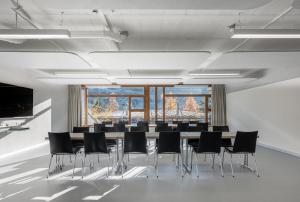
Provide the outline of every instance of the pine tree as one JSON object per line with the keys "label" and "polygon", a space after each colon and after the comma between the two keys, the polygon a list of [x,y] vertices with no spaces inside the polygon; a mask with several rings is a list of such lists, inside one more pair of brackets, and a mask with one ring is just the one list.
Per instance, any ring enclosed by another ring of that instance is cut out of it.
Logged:
{"label": "pine tree", "polygon": [[195,99],[195,97],[190,96],[186,98],[184,107],[183,111],[187,111],[197,113],[199,113],[199,107]]}
{"label": "pine tree", "polygon": [[118,110],[119,106],[119,105],[117,101],[116,97],[110,97],[109,99],[109,103],[107,109],[108,112],[113,112]]}
{"label": "pine tree", "polygon": [[177,110],[177,101],[176,97],[170,96],[172,97],[168,97],[166,100],[166,110],[169,111],[173,111]]}

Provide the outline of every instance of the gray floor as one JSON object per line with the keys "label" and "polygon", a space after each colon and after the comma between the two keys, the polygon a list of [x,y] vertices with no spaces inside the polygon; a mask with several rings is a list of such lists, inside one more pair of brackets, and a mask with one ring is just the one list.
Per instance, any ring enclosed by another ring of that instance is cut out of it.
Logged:
{"label": "gray floor", "polygon": [[[239,157],[234,158],[236,178],[232,178],[227,158],[225,162],[224,169],[225,178],[221,177],[219,167],[211,168],[211,162],[209,157],[205,163],[202,158],[200,165],[200,176],[198,180],[194,172],[190,175],[186,175],[181,179],[180,174],[177,170],[171,156],[164,156],[159,159],[160,163],[160,178],[156,179],[153,166],[151,165],[148,170],[149,178],[146,178],[146,172],[145,168],[146,160],[145,156],[131,156],[128,169],[124,176],[123,180],[118,176],[112,176],[110,180],[105,178],[106,161],[103,155],[101,158],[102,167],[100,169],[96,160],[95,163],[95,169],[91,172],[87,167],[85,179],[81,180],[81,171],[76,172],[74,179],[72,181],[70,169],[69,160],[65,158],[66,165],[61,172],[54,173],[50,179],[46,179],[47,168],[49,160],[49,155],[43,155],[30,159],[12,163],[12,159],[2,160],[0,170],[0,200],[7,201],[118,201],[126,202],[146,201],[173,201],[203,201],[207,202],[212,201],[227,201],[236,202],[245,201],[300,202],[300,159],[289,155],[260,147],[258,147],[257,158],[261,175],[259,179],[252,173],[247,170],[240,168],[238,163],[242,161]],[[35,156],[39,153],[45,154],[48,150],[48,146],[31,152]],[[153,163],[153,156],[150,156],[150,163]],[[81,164],[79,161],[76,167],[80,168]],[[11,158],[22,159],[20,156]],[[5,164],[6,161],[11,164]]]}

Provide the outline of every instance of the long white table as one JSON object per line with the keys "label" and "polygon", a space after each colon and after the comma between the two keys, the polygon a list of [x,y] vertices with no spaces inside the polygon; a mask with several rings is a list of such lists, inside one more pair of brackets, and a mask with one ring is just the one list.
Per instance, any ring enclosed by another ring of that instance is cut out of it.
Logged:
{"label": "long white table", "polygon": [[[136,124],[125,124],[125,126],[126,128],[135,127],[138,125]],[[168,126],[173,127],[177,127],[178,125],[179,124],[168,123]],[[148,126],[151,128],[153,128],[157,127],[157,124],[149,124]],[[106,124],[105,127],[112,127],[115,125],[111,124]],[[189,124],[189,126],[193,127],[197,126],[197,124]],[[208,126],[211,127],[211,125]]]}
{"label": "long white table", "polygon": [[[115,139],[115,140],[124,138],[124,132],[105,132],[105,135],[106,139]],[[198,139],[200,136],[200,132],[181,132],[181,139]],[[146,138],[149,139],[158,139],[159,137],[159,132],[146,132]],[[70,133],[71,139],[74,140],[83,140],[83,133]],[[230,138],[235,138],[236,134],[236,132],[222,132],[222,138],[227,138],[232,139]]]}

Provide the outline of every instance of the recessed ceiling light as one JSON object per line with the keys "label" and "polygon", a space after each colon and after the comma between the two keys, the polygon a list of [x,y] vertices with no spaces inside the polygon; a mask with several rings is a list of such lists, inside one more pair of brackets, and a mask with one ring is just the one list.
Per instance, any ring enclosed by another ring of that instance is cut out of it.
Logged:
{"label": "recessed ceiling light", "polygon": [[62,77],[75,78],[100,78],[108,75],[108,74],[101,72],[88,72],[78,71],[74,71],[70,72],[72,71],[67,72],[57,71],[59,72],[54,72],[54,75]]}
{"label": "recessed ceiling light", "polygon": [[190,76],[240,76],[240,73],[189,73]]}
{"label": "recessed ceiling light", "polygon": [[0,29],[0,38],[3,39],[66,39],[70,38],[70,33],[68,30],[56,29]]}
{"label": "recessed ceiling light", "polygon": [[300,38],[300,30],[294,29],[234,29],[231,38],[257,38],[274,39],[279,38],[283,39],[296,38]]}

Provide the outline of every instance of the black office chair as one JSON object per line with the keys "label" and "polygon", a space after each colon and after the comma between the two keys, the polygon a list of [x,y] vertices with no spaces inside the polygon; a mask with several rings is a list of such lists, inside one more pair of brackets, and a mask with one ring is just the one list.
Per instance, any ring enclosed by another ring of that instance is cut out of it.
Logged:
{"label": "black office chair", "polygon": [[[124,154],[128,154],[129,155],[130,153],[141,154],[146,154],[147,156],[147,164],[148,166],[149,158],[147,148],[147,141],[146,137],[145,132],[125,132],[124,139],[122,161],[123,164],[124,160]],[[124,166],[122,164],[122,179],[123,177],[123,168]],[[147,173],[147,177],[148,179],[148,175]]]}
{"label": "black office chair", "polygon": [[103,121],[102,124],[107,125],[112,125],[112,121]]}
{"label": "black office chair", "polygon": [[[85,133],[89,132],[89,127],[73,127],[73,133]],[[72,143],[74,147],[79,148],[83,148],[84,146],[84,141],[82,140],[72,140]]]}
{"label": "black office chair", "polygon": [[198,124],[200,122],[198,121],[189,121],[189,124]]}
{"label": "black office chair", "polygon": [[145,132],[149,132],[149,123],[146,121],[140,121],[137,123],[137,127],[143,127]]}
{"label": "black office chair", "polygon": [[181,147],[180,142],[181,142],[180,137],[180,132],[160,132],[156,151],[155,166],[157,178],[158,178],[158,154],[176,154],[180,155],[181,159],[181,175],[183,179],[183,172],[182,168],[183,164],[183,160],[181,151]]}
{"label": "black office chair", "polygon": [[197,123],[197,127],[201,129],[201,131],[208,131],[208,123]]}
{"label": "black office chair", "polygon": [[126,126],[124,125],[127,125],[123,122],[119,122],[121,123],[115,123],[114,122],[113,127],[115,131],[116,132],[125,132],[126,130]]}
{"label": "black office chair", "polygon": [[187,132],[202,132],[203,131],[202,128],[201,128],[197,126],[190,126],[187,128]]}
{"label": "black office chair", "polygon": [[84,133],[89,132],[89,127],[73,127],[73,133]]}
{"label": "black office chair", "polygon": [[147,129],[143,126],[137,126],[135,127],[131,127],[130,130],[132,132],[147,132]]}
{"label": "black office chair", "polygon": [[177,129],[175,129],[179,132],[187,132],[188,131],[189,123],[181,123],[183,122],[177,124]]}
{"label": "black office chair", "polygon": [[165,123],[164,121],[160,120],[156,121],[155,120],[155,124],[157,124],[157,125]]}
{"label": "black office chair", "polygon": [[[222,177],[224,177],[222,163],[220,156],[221,148],[221,144],[222,132],[213,132],[203,131],[205,132],[201,132],[201,134],[198,142],[199,142],[197,146],[193,145],[192,157],[191,157],[193,160],[193,153],[197,154],[196,155],[197,163],[196,161],[197,176],[199,179],[199,171],[198,167],[199,161],[198,154],[212,154],[213,160],[212,167],[214,167],[214,163],[215,155],[216,153],[218,155],[219,161],[221,168],[221,173]],[[192,160],[191,163],[192,165]]]}
{"label": "black office chair", "polygon": [[[222,138],[221,147],[232,147],[232,142],[230,138]],[[229,127],[227,126],[213,126],[213,131],[228,132],[229,132]]]}
{"label": "black office chair", "polygon": [[[84,136],[84,155],[82,165],[82,179],[84,175],[85,161],[85,159],[87,155],[98,154],[106,154],[108,155],[108,159],[107,176],[107,178],[109,174],[110,162],[110,154],[111,150],[107,147],[106,143],[105,134],[104,132],[100,132],[96,133],[85,133]],[[100,166],[99,156],[98,157],[98,162]],[[91,169],[91,164],[90,167]]]}
{"label": "black office chair", "polygon": [[[246,155],[243,157],[247,158],[247,162],[248,160],[248,154],[250,154],[253,156],[254,160],[255,170],[257,177],[259,177],[259,174],[255,156],[256,148],[256,144],[258,135],[258,131],[247,132],[237,131],[237,133],[235,139],[234,144],[232,148],[225,148],[225,150],[223,152],[223,162],[224,160],[224,155],[225,151],[229,153],[230,155],[230,163],[231,167],[232,175],[234,178],[234,174],[232,162],[232,155],[235,154],[242,154]],[[248,168],[249,168],[248,165],[243,165]],[[249,169],[252,170],[254,169]]]}
{"label": "black office chair", "polygon": [[170,126],[168,126],[168,123],[163,123],[161,124],[156,126],[155,131],[156,132],[169,132],[173,130],[174,129]]}
{"label": "black office chair", "polygon": [[[115,132],[116,128],[115,130],[115,127],[105,127],[105,124],[101,123],[103,124],[97,124],[99,123],[95,124],[94,125],[94,131],[95,133],[106,132]],[[107,146],[111,148],[111,147],[115,147],[117,143],[116,144],[116,140],[106,139],[106,142]]]}
{"label": "black office chair", "polygon": [[69,132],[58,133],[54,133],[50,132],[48,134],[50,146],[50,152],[51,156],[48,170],[48,174],[47,179],[50,175],[50,172],[52,160],[54,155],[57,157],[57,156],[64,155],[74,155],[75,159],[73,169],[73,173],[72,177],[73,179],[76,162],[76,154],[78,153],[79,149],[80,148],[73,147],[71,139],[70,134]]}
{"label": "black office chair", "polygon": [[104,132],[105,130],[105,124],[101,123],[102,124],[98,123],[95,123],[94,126],[94,132]]}
{"label": "black office chair", "polygon": [[172,121],[173,124],[177,124],[182,123],[182,121]]}
{"label": "black office chair", "polygon": [[[188,132],[199,132],[199,134],[203,131],[201,127],[195,126],[188,126],[187,131]],[[194,147],[192,146],[197,146],[199,143],[199,139],[188,139],[188,145]]]}
{"label": "black office chair", "polygon": [[124,124],[126,124],[124,125],[129,124],[129,121],[127,120],[122,120],[118,122]]}

